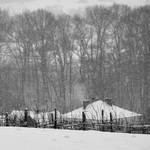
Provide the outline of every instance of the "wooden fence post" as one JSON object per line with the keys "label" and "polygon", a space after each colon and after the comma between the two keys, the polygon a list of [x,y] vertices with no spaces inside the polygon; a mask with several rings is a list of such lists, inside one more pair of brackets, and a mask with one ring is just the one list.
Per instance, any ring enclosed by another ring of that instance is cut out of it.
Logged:
{"label": "wooden fence post", "polygon": [[54,120],[54,127],[56,130],[57,126],[57,111],[55,107],[54,112],[55,117]]}
{"label": "wooden fence post", "polygon": [[102,131],[104,131],[104,112],[103,108],[101,112],[102,116]]}
{"label": "wooden fence post", "polygon": [[86,116],[84,110],[82,113],[82,124],[83,126],[82,125],[83,130],[86,130]]}
{"label": "wooden fence post", "polygon": [[5,125],[8,126],[9,126],[9,121],[8,116],[8,112],[6,112],[5,117]]}
{"label": "wooden fence post", "polygon": [[28,109],[26,108],[24,112],[24,126],[27,127],[28,125]]}
{"label": "wooden fence post", "polygon": [[113,120],[112,113],[110,111],[110,131],[113,132],[113,128],[112,124]]}

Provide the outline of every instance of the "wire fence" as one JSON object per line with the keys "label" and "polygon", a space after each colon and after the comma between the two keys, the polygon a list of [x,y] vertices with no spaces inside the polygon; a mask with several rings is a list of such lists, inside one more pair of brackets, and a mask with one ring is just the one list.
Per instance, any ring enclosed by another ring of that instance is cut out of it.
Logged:
{"label": "wire fence", "polygon": [[150,124],[145,124],[141,122],[131,123],[126,122],[125,124],[120,124],[122,123],[113,120],[113,118],[112,118],[108,121],[100,120],[102,121],[92,120],[87,120],[85,115],[86,114],[82,115],[82,119],[78,119],[74,118],[70,119],[61,117],[61,115],[60,114],[58,118],[57,112],[56,108],[54,112],[55,113],[48,114],[50,115],[46,118],[43,117],[45,116],[38,117],[38,114],[37,114],[33,117],[34,116],[31,117],[27,110],[24,110],[22,115],[19,116],[19,117],[16,115],[11,116],[13,115],[7,113],[3,113],[0,118],[0,126],[7,126],[26,127],[45,128],[63,129],[74,130],[93,130],[107,132],[116,132],[129,133],[146,134],[150,134]]}

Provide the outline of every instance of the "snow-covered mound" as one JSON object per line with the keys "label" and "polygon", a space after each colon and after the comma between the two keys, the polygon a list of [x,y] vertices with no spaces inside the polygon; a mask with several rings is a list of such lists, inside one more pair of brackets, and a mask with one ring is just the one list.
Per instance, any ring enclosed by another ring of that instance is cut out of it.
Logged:
{"label": "snow-covered mound", "polygon": [[[114,119],[118,119],[125,118],[141,116],[141,114],[136,114],[138,113],[132,112],[130,111],[119,107],[114,105],[111,106],[105,102],[104,102],[100,100],[96,101],[88,105],[85,110],[86,118],[88,119],[97,120],[101,120],[102,118],[102,109],[104,113],[104,120],[109,120],[110,118],[110,113],[112,114],[112,118]],[[64,118],[73,118],[82,119],[82,112],[84,111],[82,106],[81,108],[79,108],[63,115]]]}
{"label": "snow-covered mound", "polygon": [[[42,120],[47,121],[51,120],[51,114],[53,114],[53,117],[55,112],[54,111],[48,112],[41,112],[37,114],[35,111],[28,111],[29,116],[33,119],[40,121],[38,122],[42,122],[44,121]],[[16,116],[18,118],[23,118],[24,116],[24,111],[20,110],[13,110],[10,115],[10,117],[12,117]],[[57,118],[60,118],[61,115],[59,111],[57,111]]]}
{"label": "snow-covered mound", "polygon": [[20,118],[24,117],[24,111],[18,110],[13,110],[10,114],[11,117],[18,116],[16,117]]}
{"label": "snow-covered mound", "polygon": [[62,130],[46,129],[26,128],[22,128],[16,127],[18,128],[6,127],[1,127],[0,130],[0,139],[1,143],[0,145],[0,149],[5,150],[101,150],[99,149],[106,150],[149,150],[150,148],[150,135],[125,134],[121,133],[112,133],[93,131],[82,131]]}

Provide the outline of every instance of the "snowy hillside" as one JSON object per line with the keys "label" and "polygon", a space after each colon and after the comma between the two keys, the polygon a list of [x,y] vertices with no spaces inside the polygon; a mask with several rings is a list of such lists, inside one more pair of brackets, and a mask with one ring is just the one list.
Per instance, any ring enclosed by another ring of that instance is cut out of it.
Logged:
{"label": "snowy hillside", "polygon": [[[85,111],[87,119],[92,119],[101,120],[102,118],[102,110],[104,110],[104,120],[109,120],[110,112],[112,113],[113,118],[117,119],[121,118],[125,118],[132,117],[141,116],[141,114],[136,114],[138,113],[132,112],[127,110],[114,105],[111,106],[104,102],[100,100],[97,101],[92,103],[87,106]],[[81,108],[79,108],[63,115],[64,118],[75,118],[80,119],[82,118],[82,114],[83,108],[82,106]]]}
{"label": "snowy hillside", "polygon": [[5,150],[101,150],[99,149],[106,150],[149,150],[150,148],[150,135],[125,134],[119,133],[108,133],[104,132],[88,131],[77,131],[65,130],[43,129],[23,128],[19,128],[1,127],[0,130],[0,139],[1,143],[0,145],[0,149]]}

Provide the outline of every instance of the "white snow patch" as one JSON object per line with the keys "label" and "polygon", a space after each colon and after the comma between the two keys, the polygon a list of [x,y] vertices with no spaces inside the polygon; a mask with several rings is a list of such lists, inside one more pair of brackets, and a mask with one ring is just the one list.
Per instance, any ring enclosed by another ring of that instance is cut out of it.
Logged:
{"label": "white snow patch", "polygon": [[[50,120],[51,116],[52,113],[54,117],[54,111],[48,112],[41,112],[37,114],[35,111],[29,111],[28,113],[31,118],[40,121],[38,122],[42,122],[44,118],[44,122],[45,120],[46,122]],[[23,118],[24,116],[24,111],[20,110],[13,110],[10,115],[12,117],[17,116],[17,118]],[[61,116],[60,112],[58,110],[57,112],[57,118],[60,118]]]}

